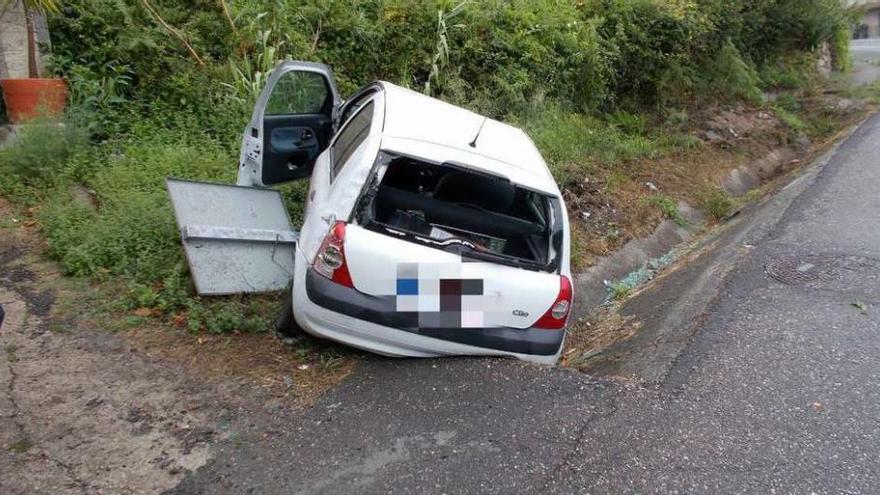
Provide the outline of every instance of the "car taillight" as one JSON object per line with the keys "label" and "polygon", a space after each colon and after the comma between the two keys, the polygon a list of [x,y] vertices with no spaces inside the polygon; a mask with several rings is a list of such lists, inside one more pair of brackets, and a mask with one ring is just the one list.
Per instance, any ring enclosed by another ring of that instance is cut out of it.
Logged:
{"label": "car taillight", "polygon": [[320,246],[313,265],[314,269],[320,274],[336,283],[350,288],[354,287],[346,262],[344,251],[345,223],[340,220],[331,226],[330,230]]}
{"label": "car taillight", "polygon": [[534,324],[533,328],[548,329],[562,329],[566,324],[571,307],[573,294],[571,284],[569,280],[566,276],[560,276],[560,289],[557,297],[550,309]]}

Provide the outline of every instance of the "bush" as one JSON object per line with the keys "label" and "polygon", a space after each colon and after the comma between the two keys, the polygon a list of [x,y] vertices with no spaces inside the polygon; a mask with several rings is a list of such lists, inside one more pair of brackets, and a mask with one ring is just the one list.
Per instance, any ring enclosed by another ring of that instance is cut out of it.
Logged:
{"label": "bush", "polygon": [[[719,98],[760,103],[762,87],[803,89],[812,76],[811,51],[829,41],[839,66],[845,65],[847,15],[841,0],[751,0],[747,3],[718,0],[496,0],[463,3],[457,0],[334,0],[224,1],[233,12],[229,19],[215,0],[153,2],[155,14],[131,0],[66,0],[61,14],[48,18],[53,38],[52,70],[70,83],[70,110],[65,127],[37,126],[23,134],[18,144],[0,152],[0,194],[42,199],[39,216],[52,253],[68,273],[100,279],[113,278],[126,282],[125,307],[155,307],[166,313],[183,311],[188,328],[212,331],[266,328],[260,312],[234,297],[207,304],[187,294],[186,267],[164,185],[166,175],[221,182],[234,181],[237,148],[253,102],[277,59],[317,60],[331,65],[343,97],[373,79],[388,80],[521,125],[532,136],[559,181],[582,180],[585,170],[607,168],[609,186],[639,172],[632,164],[667,150],[697,147],[701,141],[686,135],[689,109]],[[307,189],[302,183],[281,187],[292,217],[299,218]],[[706,198],[707,211],[720,218],[730,210],[730,198],[715,192]],[[659,196],[645,200],[678,222],[675,202]],[[663,114],[680,135],[651,129],[649,115]],[[94,204],[75,199],[70,188],[79,183],[94,191]],[[793,126],[796,109],[786,99],[777,103],[777,113]],[[159,15],[183,36],[170,33],[155,16]]]}
{"label": "bush", "polygon": [[833,64],[835,69],[841,72],[851,72],[853,65],[852,55],[850,51],[850,43],[852,36],[851,29],[846,24],[837,26],[830,40],[830,46]]}
{"label": "bush", "polygon": [[48,186],[60,177],[68,161],[76,154],[84,152],[88,143],[86,135],[75,126],[47,121],[36,121],[22,128],[18,135],[13,138],[12,144],[0,150],[0,174],[6,178],[0,182],[0,192],[11,194],[16,188]]}
{"label": "bush", "polygon": [[720,188],[713,188],[703,194],[702,207],[713,220],[718,221],[722,220],[728,217],[733,207],[733,202],[727,192]]}
{"label": "bush", "polygon": [[760,104],[762,100],[762,93],[758,86],[759,79],[755,69],[750,63],[743,58],[740,52],[732,42],[726,41],[708,68],[709,79],[709,85],[712,91],[716,94],[731,100],[745,100],[755,104]]}
{"label": "bush", "polygon": [[817,59],[816,55],[812,53],[803,53],[793,52],[785,55],[775,61],[766,63],[760,68],[759,75],[761,86],[766,89],[789,90],[795,90],[810,89],[815,83],[817,76],[815,68]]}
{"label": "bush", "polygon": [[193,144],[177,141],[167,136],[156,136],[153,140],[126,144],[120,152],[107,155],[86,184],[95,191],[99,208],[97,213],[74,201],[63,190],[50,196],[42,219],[45,224],[50,249],[68,273],[83,276],[124,275],[137,282],[146,283],[161,280],[183,260],[176,227],[164,183],[166,176],[188,177],[197,180],[231,182],[235,173],[234,161],[220,148],[209,141]]}

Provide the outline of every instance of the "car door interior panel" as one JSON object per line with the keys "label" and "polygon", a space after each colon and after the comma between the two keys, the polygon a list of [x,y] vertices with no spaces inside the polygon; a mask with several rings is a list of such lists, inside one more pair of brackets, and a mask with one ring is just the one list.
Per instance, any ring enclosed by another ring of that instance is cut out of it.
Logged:
{"label": "car door interior panel", "polygon": [[271,184],[308,177],[315,159],[326,147],[332,135],[332,121],[329,116],[322,114],[312,115],[274,115],[264,117],[264,140],[263,147],[266,151],[263,159],[262,178],[263,184]]}

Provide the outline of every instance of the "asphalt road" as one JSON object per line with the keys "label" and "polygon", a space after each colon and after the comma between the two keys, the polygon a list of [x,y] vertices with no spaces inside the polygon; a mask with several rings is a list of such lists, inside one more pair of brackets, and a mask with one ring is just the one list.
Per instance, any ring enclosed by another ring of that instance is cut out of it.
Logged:
{"label": "asphalt road", "polygon": [[[538,491],[553,493],[592,492],[703,492],[876,493],[880,484],[880,158],[880,116],[874,116],[824,161],[804,170],[802,176],[774,197],[746,211],[707,243],[701,256],[687,268],[672,273],[623,308],[648,322],[645,335],[654,336],[638,353],[622,356],[614,372],[638,378],[634,380],[609,379],[503,360],[368,360],[353,377],[321,399],[304,417],[280,418],[259,442],[225,441],[212,461],[183,480],[174,493],[449,493]],[[692,325],[674,335],[673,320]],[[693,302],[703,296],[704,309]]]}
{"label": "asphalt road", "polygon": [[[778,194],[743,213],[703,245],[697,258],[628,302],[622,310],[647,323],[639,339],[595,372],[632,378],[612,379],[500,360],[368,360],[357,373],[301,417],[279,418],[261,441],[222,443],[214,459],[181,482],[174,493],[419,493],[527,492],[568,493],[642,492],[874,493],[880,488],[880,258],[880,118],[876,115],[835,151]],[[880,46],[854,46],[857,82],[865,84],[880,78]]]}

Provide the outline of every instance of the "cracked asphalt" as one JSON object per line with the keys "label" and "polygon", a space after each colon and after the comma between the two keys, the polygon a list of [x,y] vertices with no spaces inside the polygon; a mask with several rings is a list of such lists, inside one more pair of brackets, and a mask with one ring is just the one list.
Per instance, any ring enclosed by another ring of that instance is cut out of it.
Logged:
{"label": "cracked asphalt", "polygon": [[[729,492],[734,493],[876,493],[880,484],[880,187],[880,116],[874,115],[834,152],[802,171],[800,176],[777,194],[743,212],[705,243],[697,260],[665,276],[621,309],[645,321],[638,347],[621,347],[614,361],[596,370],[602,377],[502,360],[403,360],[369,359],[355,374],[304,414],[257,443],[220,442],[211,461],[185,478],[171,493],[470,493],[474,492],[627,493]],[[791,272],[786,284],[769,276],[766,269],[782,262]]]}

